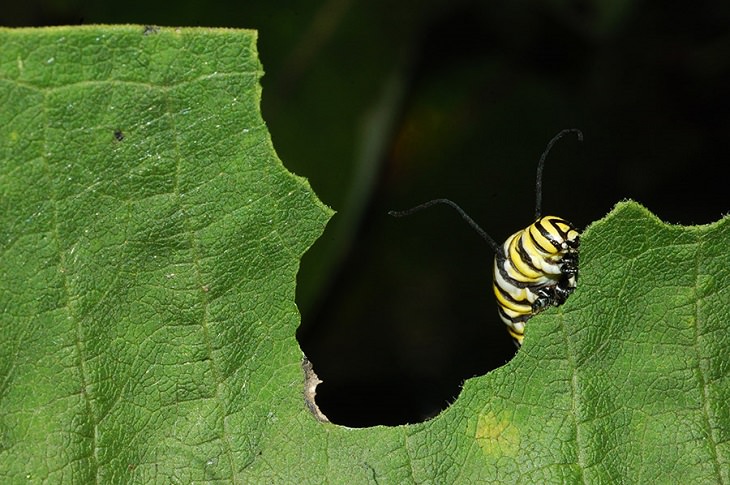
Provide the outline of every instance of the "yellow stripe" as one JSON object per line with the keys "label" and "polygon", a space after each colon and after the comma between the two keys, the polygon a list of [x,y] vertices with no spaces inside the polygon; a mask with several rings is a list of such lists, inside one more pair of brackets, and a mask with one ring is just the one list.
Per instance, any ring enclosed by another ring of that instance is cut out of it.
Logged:
{"label": "yellow stripe", "polygon": [[519,316],[533,313],[532,312],[532,305],[525,298],[516,302],[511,301],[505,298],[495,283],[492,288],[499,305],[506,311],[504,312],[517,313],[513,316]]}
{"label": "yellow stripe", "polygon": [[[522,258],[518,250],[518,244],[521,238],[523,240],[524,231],[522,231],[511,240],[509,247],[509,261],[511,264],[506,267],[508,275],[519,281],[526,282],[534,282],[537,278],[541,277],[543,273],[529,266]],[[510,266],[518,272],[510,271]],[[529,254],[530,248],[525,248],[525,249]]]}
{"label": "yellow stripe", "polygon": [[[536,243],[546,250],[546,252],[540,250],[539,252],[546,255],[550,255],[557,254],[560,250],[548,239],[542,235],[538,227],[537,228],[537,222],[528,227],[530,234],[534,239]],[[548,232],[554,235],[554,228],[547,227]]]}
{"label": "yellow stripe", "polygon": [[511,326],[507,326],[508,328],[508,332],[518,343],[520,346],[522,343],[524,338],[524,334],[522,333],[517,333]]}

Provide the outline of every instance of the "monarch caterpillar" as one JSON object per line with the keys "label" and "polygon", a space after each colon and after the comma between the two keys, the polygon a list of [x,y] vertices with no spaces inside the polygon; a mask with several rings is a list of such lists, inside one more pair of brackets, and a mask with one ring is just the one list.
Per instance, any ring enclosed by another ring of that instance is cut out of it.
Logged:
{"label": "monarch caterpillar", "polygon": [[449,199],[434,199],[404,211],[389,211],[390,215],[396,217],[407,216],[437,204],[445,204],[456,210],[461,216],[495,251],[493,288],[497,301],[498,313],[518,347],[522,345],[526,320],[549,306],[558,306],[564,303],[576,288],[578,273],[580,233],[570,222],[555,216],[542,216],[542,176],[545,160],[553,145],[567,133],[575,132],[580,142],[584,138],[579,129],[564,129],[552,138],[539,159],[537,170],[535,222],[511,235],[502,245],[497,244],[463,209]]}

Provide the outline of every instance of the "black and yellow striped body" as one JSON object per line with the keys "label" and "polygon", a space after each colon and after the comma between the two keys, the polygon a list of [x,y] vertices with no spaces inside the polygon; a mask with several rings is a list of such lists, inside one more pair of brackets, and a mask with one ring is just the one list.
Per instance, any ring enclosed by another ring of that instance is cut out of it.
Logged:
{"label": "black and yellow striped body", "polygon": [[493,290],[497,299],[499,315],[518,346],[523,343],[525,322],[534,315],[549,306],[558,306],[564,303],[576,288],[578,273],[580,233],[572,224],[561,218],[553,216],[542,216],[542,176],[545,160],[553,145],[566,134],[575,133],[581,142],[584,136],[579,129],[563,129],[550,140],[540,158],[537,167],[535,198],[535,223],[515,233],[500,245],[454,202],[446,198],[434,199],[404,211],[389,211],[390,216],[399,217],[406,216],[438,204],[445,204],[453,209],[488,243],[495,253]]}
{"label": "black and yellow striped body", "polygon": [[553,216],[543,216],[530,226],[510,236],[496,253],[494,267],[494,278],[493,289],[497,299],[499,315],[517,344],[521,345],[523,339],[525,323],[528,319],[546,307],[561,305],[575,289],[578,275],[578,263],[579,233],[573,225],[564,219]]}

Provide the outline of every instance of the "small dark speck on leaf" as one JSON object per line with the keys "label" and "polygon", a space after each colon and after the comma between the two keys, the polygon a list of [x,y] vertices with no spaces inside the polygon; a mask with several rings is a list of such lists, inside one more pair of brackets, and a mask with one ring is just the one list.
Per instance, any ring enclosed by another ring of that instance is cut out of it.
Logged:
{"label": "small dark speck on leaf", "polygon": [[159,33],[159,27],[152,25],[145,25],[142,34],[145,35],[153,35]]}
{"label": "small dark speck on leaf", "polygon": [[121,142],[124,138],[125,137],[123,132],[121,130],[117,129],[115,129],[114,132],[114,136],[116,140]]}

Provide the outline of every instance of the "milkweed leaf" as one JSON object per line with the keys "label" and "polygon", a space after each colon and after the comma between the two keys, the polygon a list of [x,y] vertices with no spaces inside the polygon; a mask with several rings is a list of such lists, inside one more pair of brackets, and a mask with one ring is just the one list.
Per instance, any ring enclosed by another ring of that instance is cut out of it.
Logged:
{"label": "milkweed leaf", "polygon": [[305,181],[287,172],[276,156],[259,111],[261,70],[253,31],[92,26],[69,28],[0,30],[0,336],[0,478],[3,482],[154,483],[556,483],[561,482],[728,483],[730,465],[730,217],[706,226],[684,227],[665,224],[635,202],[623,202],[583,233],[579,287],[564,305],[531,318],[522,349],[506,366],[466,382],[459,398],[435,419],[415,425],[348,430],[313,415],[316,362],[302,370],[302,355],[294,336],[299,321],[293,292],[299,259],[323,229],[331,213],[317,199]]}

